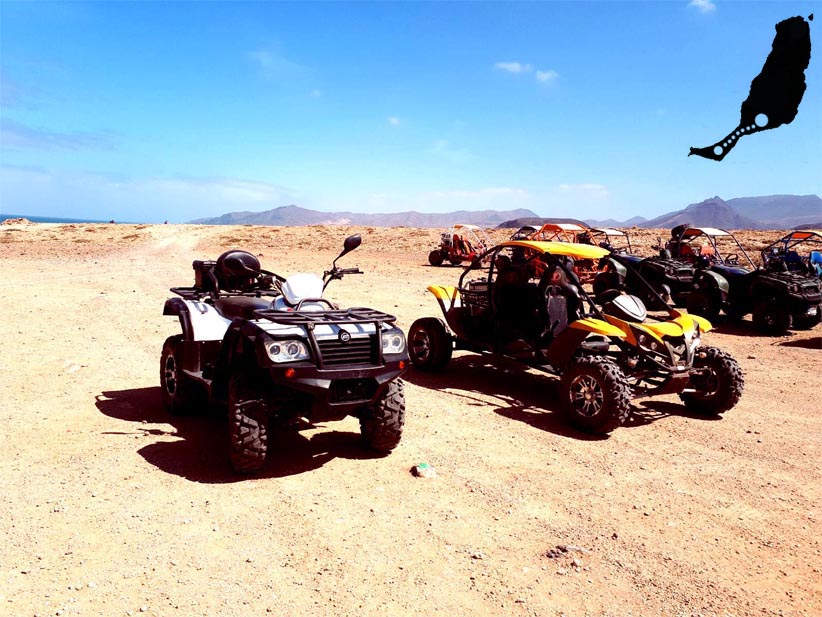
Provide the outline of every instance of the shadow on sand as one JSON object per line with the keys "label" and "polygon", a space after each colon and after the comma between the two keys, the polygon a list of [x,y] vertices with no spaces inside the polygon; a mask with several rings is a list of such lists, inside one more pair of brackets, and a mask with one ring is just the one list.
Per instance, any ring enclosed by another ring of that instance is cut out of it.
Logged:
{"label": "shadow on sand", "polygon": [[822,351],[822,336],[817,336],[806,339],[791,340],[778,343],[779,346],[801,348]]}
{"label": "shadow on sand", "polygon": [[[502,404],[493,411],[498,414],[527,424],[541,430],[574,439],[591,441],[607,439],[609,435],[596,435],[577,430],[567,422],[560,400],[560,386],[558,378],[544,374],[537,374],[524,370],[522,365],[514,360],[496,356],[471,354],[455,357],[442,373],[427,373],[412,369],[403,376],[405,380],[421,387],[436,390],[449,389],[449,393],[473,401],[476,406],[488,405],[486,401],[474,395],[492,396]],[[652,399],[643,399],[632,404],[632,412],[624,427],[634,427],[646,425],[669,416],[679,416],[703,419],[707,417],[692,412],[683,405],[663,402]]]}
{"label": "shadow on sand", "polygon": [[[381,457],[362,447],[359,433],[332,431],[314,434],[310,439],[295,429],[280,429],[273,427],[269,434],[269,456],[264,468],[252,476],[238,475],[231,470],[228,455],[226,419],[217,411],[210,410],[198,416],[172,416],[164,409],[160,387],[152,387],[117,391],[106,391],[96,397],[96,406],[104,415],[135,424],[132,431],[106,434],[129,434],[164,437],[140,448],[138,452],[147,461],[163,471],[199,483],[228,483],[252,479],[283,477],[307,472],[318,468],[334,458],[367,459]],[[155,425],[172,425],[172,431]],[[304,423],[299,429],[316,428]]]}

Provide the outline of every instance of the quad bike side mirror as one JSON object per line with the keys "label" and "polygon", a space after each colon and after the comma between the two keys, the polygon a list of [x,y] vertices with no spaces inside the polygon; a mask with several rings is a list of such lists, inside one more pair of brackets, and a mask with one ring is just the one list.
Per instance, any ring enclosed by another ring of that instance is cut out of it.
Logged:
{"label": "quad bike side mirror", "polygon": [[354,250],[360,246],[362,241],[360,234],[354,234],[347,237],[344,242],[344,246],[342,251],[337,257],[334,261],[333,264],[339,259],[348,253]]}

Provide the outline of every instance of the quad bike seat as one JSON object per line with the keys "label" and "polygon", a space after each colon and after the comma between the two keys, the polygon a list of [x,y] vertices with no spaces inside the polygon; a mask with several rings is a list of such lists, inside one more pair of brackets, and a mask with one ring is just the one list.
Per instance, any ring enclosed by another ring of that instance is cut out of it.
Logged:
{"label": "quad bike seat", "polygon": [[271,299],[243,296],[229,296],[219,298],[214,301],[214,305],[218,312],[228,319],[240,318],[245,319],[253,319],[255,310],[268,309],[272,307],[272,303]]}

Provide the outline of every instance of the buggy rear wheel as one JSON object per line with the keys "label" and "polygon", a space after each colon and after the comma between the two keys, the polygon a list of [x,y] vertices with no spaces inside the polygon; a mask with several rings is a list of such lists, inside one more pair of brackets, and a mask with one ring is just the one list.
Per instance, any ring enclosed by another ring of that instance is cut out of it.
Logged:
{"label": "buggy rear wheel", "polygon": [[686,299],[686,307],[688,312],[705,318],[712,322],[718,317],[720,311],[720,307],[714,295],[700,290],[696,290],[689,293]]}
{"label": "buggy rear wheel", "polygon": [[390,452],[399,444],[404,425],[405,408],[404,389],[404,383],[398,379],[389,383],[385,393],[373,406],[363,409],[360,421],[361,435],[366,446],[375,451],[386,454]]}
{"label": "buggy rear wheel", "polygon": [[584,356],[575,360],[562,376],[561,383],[565,410],[571,424],[580,429],[590,433],[607,434],[622,425],[627,419],[630,413],[631,390],[626,378],[619,367],[611,359],[601,356]]}
{"label": "buggy rear wheel", "polygon": [[198,405],[203,403],[198,396],[199,392],[195,383],[182,369],[182,349],[183,339],[182,335],[175,335],[166,339],[162,348],[160,367],[160,379],[163,402],[167,410],[174,415],[183,415],[195,412]]}
{"label": "buggy rear wheel", "polygon": [[782,334],[791,328],[792,324],[792,317],[789,311],[781,305],[777,299],[772,298],[758,303],[753,310],[752,319],[755,328],[759,331],[766,334],[777,335]]}
{"label": "buggy rear wheel", "polygon": [[454,265],[458,265],[462,263],[463,259],[460,255],[452,254],[448,256],[448,258],[451,264]]}
{"label": "buggy rear wheel", "polygon": [[431,266],[438,266],[442,265],[444,259],[441,250],[434,250],[429,253],[428,260]]}
{"label": "buggy rear wheel", "polygon": [[741,398],[744,385],[744,380],[741,368],[734,358],[727,353],[716,348],[705,346],[697,349],[694,358],[694,369],[703,369],[703,374],[690,376],[696,392],[683,392],[680,396],[687,408],[708,415],[718,415],[733,408]]}
{"label": "buggy rear wheel", "polygon": [[436,371],[444,369],[450,361],[453,350],[453,342],[445,324],[441,319],[428,317],[416,320],[412,325],[409,331],[408,338],[409,354],[414,367],[424,371]]}
{"label": "buggy rear wheel", "polygon": [[251,473],[260,470],[265,462],[268,440],[268,413],[266,403],[255,389],[249,376],[240,370],[236,370],[230,377],[228,385],[229,449],[232,467],[239,473]]}

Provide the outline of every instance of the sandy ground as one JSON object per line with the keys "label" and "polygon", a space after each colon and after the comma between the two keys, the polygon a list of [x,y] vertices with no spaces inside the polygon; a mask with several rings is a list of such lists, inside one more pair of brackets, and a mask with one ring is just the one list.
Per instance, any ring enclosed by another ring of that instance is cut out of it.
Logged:
{"label": "sandy ground", "polygon": [[[13,224],[0,226],[4,286],[0,315],[0,514],[6,538],[0,551],[0,615],[614,615],[821,615],[822,595],[819,368],[822,327],[781,337],[754,336],[748,324],[721,326],[706,339],[736,356],[747,377],[741,404],[717,421],[689,415],[674,396],[638,401],[630,422],[607,438],[592,438],[570,429],[558,412],[554,379],[507,362],[458,353],[446,373],[435,376],[406,372],[407,423],[402,443],[390,456],[376,459],[360,448],[357,421],[350,419],[276,437],[268,466],[257,478],[236,477],[228,470],[224,422],[215,416],[172,418],[163,411],[158,383],[160,349],[164,339],[180,330],[175,318],[161,316],[169,286],[193,284],[192,259],[212,259],[231,246],[260,253],[263,266],[283,274],[327,268],[350,229],[331,227],[297,228]],[[405,330],[419,316],[436,315],[436,301],[424,290],[428,283],[455,283],[459,268],[430,268],[425,258],[438,239],[438,230],[362,228],[363,246],[342,262],[367,272],[332,284],[330,294],[343,305],[369,305],[394,313]],[[748,249],[766,245],[777,233],[741,233]],[[408,470],[423,461],[435,467],[437,479],[414,478]],[[641,232],[636,241],[645,252],[659,232]]]}

